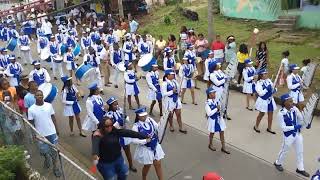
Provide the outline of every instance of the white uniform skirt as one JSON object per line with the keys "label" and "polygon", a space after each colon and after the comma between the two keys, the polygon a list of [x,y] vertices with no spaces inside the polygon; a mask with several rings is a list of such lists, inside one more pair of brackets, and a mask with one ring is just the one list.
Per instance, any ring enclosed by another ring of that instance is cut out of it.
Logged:
{"label": "white uniform skirt", "polygon": [[182,107],[181,101],[179,97],[178,98],[177,102],[173,102],[173,98],[167,97],[166,96],[164,103],[165,110],[173,111],[173,110],[177,109],[181,109]]}
{"label": "white uniform skirt", "polygon": [[[195,87],[195,83],[193,79],[189,79],[190,80],[190,84],[189,84],[188,83],[188,79],[185,78],[182,79],[181,87],[182,89],[191,88]],[[188,88],[188,84],[189,86]]]}
{"label": "white uniform skirt", "polygon": [[156,147],[156,151],[155,153],[148,147],[144,145],[138,145],[136,148],[135,154],[134,155],[134,159],[140,163],[145,165],[149,164],[153,164],[153,161],[156,160],[160,160],[164,158],[165,154],[160,144],[158,143]]}
{"label": "white uniform skirt", "polygon": [[[75,115],[72,105],[65,105],[64,108],[64,116],[74,116]],[[78,102],[78,107],[80,110],[81,112],[81,108]]]}
{"label": "white uniform skirt", "polygon": [[294,104],[298,104],[299,102],[303,102],[304,100],[304,96],[302,92],[298,91],[294,92],[295,91],[290,91],[290,96],[292,97],[293,101]]}
{"label": "white uniform skirt", "polygon": [[225,130],[226,128],[225,120],[221,117],[220,118],[220,119],[215,120],[210,118],[209,116],[208,121],[208,131],[211,133],[220,132]]}
{"label": "white uniform skirt", "polygon": [[66,64],[66,68],[69,72],[71,70],[75,70],[77,68],[77,64],[76,66],[75,61],[74,63],[75,69],[73,69],[72,64],[73,63],[67,62]]}
{"label": "white uniform skirt", "polygon": [[157,100],[156,97],[157,93],[156,95],[156,92],[150,89],[149,88],[148,96],[147,94],[147,99],[152,101]]}
{"label": "white uniform skirt", "polygon": [[258,97],[256,101],[256,102],[255,106],[258,111],[263,112],[271,112],[275,111],[277,107],[276,108],[276,104],[273,97],[268,99],[269,100],[263,100],[262,98]]}
{"label": "white uniform skirt", "polygon": [[253,83],[244,82],[243,88],[242,92],[246,94],[253,94],[254,93],[253,88]]}
{"label": "white uniform skirt", "polygon": [[124,58],[126,61],[130,61],[130,62],[136,60],[136,56],[135,53],[132,53],[132,59],[130,60],[129,57],[128,53],[124,53]]}
{"label": "white uniform skirt", "polygon": [[[126,89],[126,95],[137,95],[139,94],[139,92],[136,94],[134,87],[134,85],[126,83],[125,87]],[[139,91],[140,91],[139,86],[137,86],[138,90]]]}

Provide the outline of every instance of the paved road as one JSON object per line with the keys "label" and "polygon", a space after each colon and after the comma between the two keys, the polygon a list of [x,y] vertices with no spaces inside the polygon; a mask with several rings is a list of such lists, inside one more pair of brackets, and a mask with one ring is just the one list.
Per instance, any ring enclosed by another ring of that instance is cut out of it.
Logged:
{"label": "paved road", "polygon": [[[250,112],[245,110],[244,105],[245,96],[237,92],[231,91],[229,113],[233,120],[227,122],[226,139],[229,144],[228,148],[231,149],[232,154],[227,156],[219,152],[210,152],[207,148],[207,138],[206,121],[204,117],[204,107],[205,97],[204,93],[205,85],[200,83],[201,90],[196,91],[196,95],[199,105],[195,106],[190,104],[190,96],[187,91],[186,100],[189,104],[183,106],[183,120],[186,125],[189,132],[185,135],[168,132],[163,143],[163,147],[166,154],[163,164],[165,179],[200,179],[201,175],[208,171],[217,171],[226,179],[298,179],[295,173],[295,159],[293,150],[288,155],[285,166],[286,173],[279,173],[273,168],[272,163],[276,157],[280,147],[282,137],[276,120],[273,126],[277,132],[277,136],[268,134],[264,131],[260,134],[256,134],[252,129],[257,112]],[[78,136],[70,137],[69,134],[68,119],[62,116],[62,109],[60,97],[58,96],[54,103],[55,108],[61,134],[60,137],[61,144],[83,163],[89,166],[90,162],[91,141],[89,137],[83,138]],[[312,130],[304,131],[304,153],[306,169],[310,172],[314,172],[318,166],[315,160],[319,155],[319,151],[320,147],[319,143],[314,143],[319,136],[320,128],[320,119],[315,118]],[[105,88],[105,97],[112,95],[119,96],[121,105],[123,101],[123,89],[121,85],[120,88],[116,89],[112,87]],[[145,80],[140,80],[139,84],[142,91],[140,97],[141,103],[147,105],[150,103],[146,98],[147,88]],[[130,179],[139,179],[141,173],[130,175]],[[82,120],[85,116],[84,99],[81,103],[84,111],[81,114]],[[150,179],[155,179],[155,174],[153,168],[150,174]],[[261,129],[266,129],[266,118],[261,125]],[[56,84],[61,88],[61,81],[52,81]],[[215,144],[218,150],[220,146],[217,140]],[[134,117],[132,111],[129,112],[130,117]],[[83,88],[84,93],[88,94],[86,88]],[[141,170],[141,165],[136,164],[139,170]],[[30,69],[33,67],[29,65],[25,69]],[[158,120],[159,116],[154,118]],[[131,151],[134,152],[134,147]]]}

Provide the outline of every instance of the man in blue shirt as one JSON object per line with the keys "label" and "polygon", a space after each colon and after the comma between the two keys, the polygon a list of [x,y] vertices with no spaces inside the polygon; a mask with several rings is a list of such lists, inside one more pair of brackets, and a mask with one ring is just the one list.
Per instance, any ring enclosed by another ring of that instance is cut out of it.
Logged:
{"label": "man in blue shirt", "polygon": [[131,19],[129,24],[130,26],[130,33],[136,33],[137,29],[138,29],[139,23],[133,19],[135,18],[133,16],[132,19]]}
{"label": "man in blue shirt", "polygon": [[29,84],[29,91],[24,98],[24,104],[25,108],[29,109],[34,103],[35,105],[36,100],[35,98],[35,94],[38,89],[38,86],[36,82],[34,81],[30,81]]}

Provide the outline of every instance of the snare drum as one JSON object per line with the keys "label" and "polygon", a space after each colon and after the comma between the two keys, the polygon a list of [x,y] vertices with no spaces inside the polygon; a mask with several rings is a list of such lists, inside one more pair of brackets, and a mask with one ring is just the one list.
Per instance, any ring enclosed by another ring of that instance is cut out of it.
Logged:
{"label": "snare drum", "polygon": [[80,81],[87,80],[93,72],[94,74],[95,72],[95,68],[89,64],[85,65],[86,64],[83,64],[79,66],[75,72],[75,77],[76,75],[77,79],[82,80]]}
{"label": "snare drum", "polygon": [[47,61],[50,55],[50,51],[48,47],[45,47],[45,48],[41,50],[40,55],[40,59],[42,60],[46,60]]}
{"label": "snare drum", "polygon": [[20,46],[20,50],[22,51],[26,51],[30,50],[30,47],[28,46]]}
{"label": "snare drum", "polygon": [[7,46],[7,49],[11,51],[14,51],[17,45],[17,39],[15,38],[11,38]]}
{"label": "snare drum", "polygon": [[44,83],[42,84],[37,88],[43,92],[44,101],[50,103],[52,103],[53,102],[55,98],[58,93],[58,88],[54,84],[48,83]]}
{"label": "snare drum", "polygon": [[73,55],[76,57],[80,54],[81,48],[82,47],[78,44],[77,44],[74,49],[73,51]]}
{"label": "snare drum", "polygon": [[58,63],[62,63],[63,61],[63,57],[59,55],[54,55],[53,57],[52,55],[53,62]]}
{"label": "snare drum", "polygon": [[142,56],[138,63],[138,66],[142,68],[143,71],[150,71],[152,69],[152,65],[157,63],[156,57],[155,59],[152,54],[146,54]]}

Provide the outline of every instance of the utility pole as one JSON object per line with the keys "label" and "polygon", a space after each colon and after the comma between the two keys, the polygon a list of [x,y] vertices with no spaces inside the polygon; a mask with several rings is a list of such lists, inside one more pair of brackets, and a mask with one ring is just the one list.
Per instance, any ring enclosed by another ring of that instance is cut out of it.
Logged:
{"label": "utility pole", "polygon": [[118,4],[119,14],[120,17],[124,18],[124,14],[123,7],[122,0],[118,0]]}
{"label": "utility pole", "polygon": [[214,22],[213,11],[213,6],[214,0],[208,0],[208,41],[211,42],[214,38],[214,29],[213,25],[214,27],[213,20]]}

